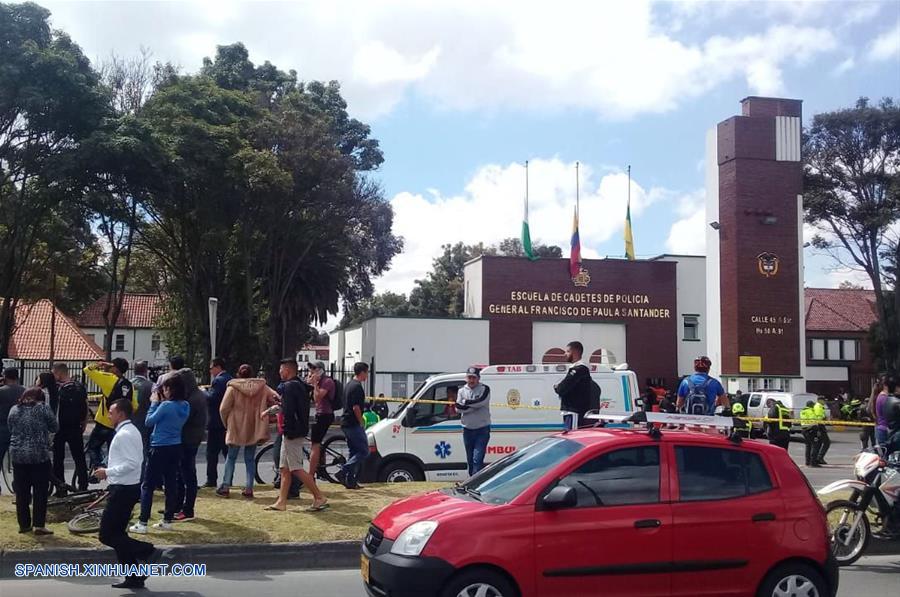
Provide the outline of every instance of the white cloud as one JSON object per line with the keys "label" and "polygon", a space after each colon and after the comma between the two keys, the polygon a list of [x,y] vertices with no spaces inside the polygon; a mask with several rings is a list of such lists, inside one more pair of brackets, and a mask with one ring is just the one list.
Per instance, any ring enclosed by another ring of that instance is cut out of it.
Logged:
{"label": "white cloud", "polygon": [[158,59],[173,61],[191,71],[198,69],[202,57],[213,52],[212,45],[244,41],[256,63],[267,59],[284,69],[295,68],[303,78],[340,79],[353,112],[367,119],[387,114],[410,93],[427,98],[435,105],[454,110],[525,110],[549,112],[572,108],[589,110],[605,118],[627,118],[643,113],[668,111],[727,82],[744,79],[749,93],[786,93],[783,72],[788,65],[805,63],[837,45],[829,28],[804,25],[807,5],[778,7],[784,17],[771,20],[779,24],[744,35],[715,36],[700,42],[681,40],[661,22],[663,9],[646,0],[623,2],[562,2],[445,0],[426,3],[404,0],[377,2],[349,1],[338,3],[214,3],[199,4],[183,3],[105,3],[98,5],[47,1],[54,14],[54,25],[68,30],[91,56],[134,53],[141,44],[150,48]]}
{"label": "white cloud", "polygon": [[871,44],[869,50],[869,58],[876,61],[900,58],[900,21],[896,26],[878,36]]}
{"label": "white cloud", "polygon": [[665,245],[668,252],[683,255],[706,255],[706,228],[705,191],[701,189],[681,198],[676,211],[679,217],[671,226]]}
{"label": "white cloud", "polygon": [[854,68],[855,64],[855,60],[853,56],[849,56],[849,57],[842,61],[837,65],[836,65],[832,71],[832,76],[840,76]]}
{"label": "white cloud", "polygon": [[[441,245],[455,242],[493,244],[503,239],[520,236],[525,188],[524,165],[515,163],[506,165],[487,165],[480,168],[467,183],[462,194],[446,197],[431,189],[429,196],[406,192],[398,193],[391,201],[395,213],[394,232],[405,239],[404,252],[392,261],[391,270],[376,282],[377,291],[410,292],[415,279],[424,277],[431,268],[432,261],[440,252]],[[529,160],[529,221],[533,241],[561,246],[568,256],[575,199],[575,163],[552,158]],[[623,232],[628,190],[627,175],[621,171],[599,175],[592,166],[581,164],[580,233],[583,257],[588,258],[602,257],[595,248]],[[651,204],[674,199],[674,194],[662,188],[645,189],[632,178],[631,199],[632,221],[636,220]]]}

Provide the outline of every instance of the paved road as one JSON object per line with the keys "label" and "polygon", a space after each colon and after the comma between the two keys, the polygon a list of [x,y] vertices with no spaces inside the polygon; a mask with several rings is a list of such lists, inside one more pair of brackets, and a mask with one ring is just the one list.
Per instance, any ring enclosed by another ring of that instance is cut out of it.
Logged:
{"label": "paved road", "polygon": [[[67,597],[95,597],[98,593],[115,597],[135,594],[157,597],[228,597],[234,595],[265,595],[269,597],[295,597],[299,596],[332,597],[363,597],[365,593],[361,586],[360,573],[356,570],[334,571],[280,571],[225,573],[215,574],[205,578],[160,578],[149,581],[147,591],[136,593],[112,590],[109,579],[49,580],[3,580],[1,593],[5,597],[38,597],[63,594]],[[839,597],[884,597],[897,594],[900,566],[900,556],[877,556],[863,558],[854,566],[842,569]]]}
{"label": "paved road", "polygon": [[[830,465],[820,468],[807,468],[803,466],[805,445],[797,441],[791,443],[790,448],[791,457],[801,466],[814,488],[818,489],[836,480],[842,479],[852,475],[852,458],[861,450],[857,432],[849,432],[831,433],[832,446],[826,458]],[[198,451],[197,462],[198,480],[201,485],[206,481],[206,447],[204,443]],[[243,486],[245,477],[243,455],[239,454],[235,471],[233,486],[238,487]],[[73,472],[71,460],[67,460],[67,466],[66,479],[71,479]],[[219,475],[219,482],[221,482],[224,469],[224,459],[220,459],[218,467]]]}

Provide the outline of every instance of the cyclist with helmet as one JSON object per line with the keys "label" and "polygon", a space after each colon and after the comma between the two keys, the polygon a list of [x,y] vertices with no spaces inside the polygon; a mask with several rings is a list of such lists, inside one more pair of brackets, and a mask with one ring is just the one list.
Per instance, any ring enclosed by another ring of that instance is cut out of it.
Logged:
{"label": "cyclist with helmet", "polygon": [[681,383],[678,389],[677,409],[688,414],[713,415],[717,406],[730,407],[723,387],[719,380],[709,375],[711,360],[706,355],[694,359],[694,367],[695,373],[685,378]]}

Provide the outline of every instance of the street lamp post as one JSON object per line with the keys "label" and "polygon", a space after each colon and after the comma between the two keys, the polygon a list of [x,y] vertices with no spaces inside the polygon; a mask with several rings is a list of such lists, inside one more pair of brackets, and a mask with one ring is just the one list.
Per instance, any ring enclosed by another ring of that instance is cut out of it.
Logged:
{"label": "street lamp post", "polygon": [[216,348],[216,335],[217,313],[218,299],[211,296],[208,301],[210,336],[211,359],[217,357]]}

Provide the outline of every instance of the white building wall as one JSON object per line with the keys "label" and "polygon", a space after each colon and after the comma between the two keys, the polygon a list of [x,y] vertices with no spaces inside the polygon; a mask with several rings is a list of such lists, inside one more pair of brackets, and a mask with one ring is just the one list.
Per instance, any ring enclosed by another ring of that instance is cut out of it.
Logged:
{"label": "white building wall", "polygon": [[[719,232],[707,224],[719,221],[719,170],[717,156],[717,126],[708,131],[706,139],[706,214],[705,218],[706,246],[706,311],[709,315],[706,319],[706,352],[712,361],[711,375],[721,378],[721,316]],[[679,350],[679,371],[682,371],[681,352]],[[734,391],[731,387],[726,391]]]}
{"label": "white building wall", "polygon": [[579,340],[585,347],[584,359],[586,363],[589,359],[591,354],[598,349],[609,351],[615,356],[616,364],[627,362],[626,326],[622,324],[609,324],[550,322],[533,322],[532,327],[532,342],[533,350],[532,363],[541,363],[546,350],[553,348],[564,348],[570,341]]}
{"label": "white building wall", "polygon": [[[680,256],[664,255],[658,260],[676,262],[676,282],[678,350],[678,375],[687,375],[693,372],[693,361],[698,356],[709,354],[707,338],[709,328],[708,319],[712,311],[707,312],[707,274],[706,259],[702,256]],[[699,320],[699,340],[686,340],[684,336],[684,315],[697,315]]]}
{"label": "white building wall", "polygon": [[478,318],[482,317],[482,305],[483,301],[482,284],[482,275],[483,271],[482,260],[479,258],[466,264],[464,268],[464,276],[465,304],[464,316],[470,318]]}
{"label": "white building wall", "polygon": [[[168,352],[163,333],[157,330],[128,328],[130,329],[117,329],[113,331],[112,358],[126,358],[131,365],[135,361],[146,360],[151,366],[167,364]],[[103,342],[106,331],[102,328],[86,328],[80,328],[85,335],[92,338],[103,349]],[[119,335],[123,335],[125,340],[124,350],[119,351],[115,350],[116,345],[115,338]],[[156,333],[159,337],[159,351],[152,351],[153,337]]]}
{"label": "white building wall", "polygon": [[488,363],[489,337],[489,322],[485,320],[376,318],[377,336],[375,346],[376,370],[382,372],[437,373],[441,372],[460,371],[473,364],[484,364]]}

